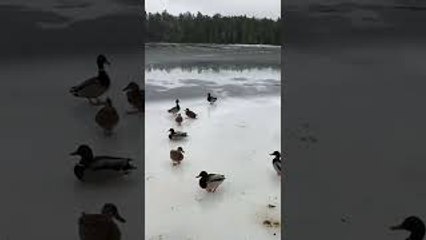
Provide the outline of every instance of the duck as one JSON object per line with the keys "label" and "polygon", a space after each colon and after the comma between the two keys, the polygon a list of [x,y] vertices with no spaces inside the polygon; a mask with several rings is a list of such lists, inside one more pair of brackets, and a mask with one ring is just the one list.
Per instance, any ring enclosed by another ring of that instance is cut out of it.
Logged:
{"label": "duck", "polygon": [[175,102],[176,104],[177,105],[167,111],[170,113],[175,114],[179,112],[180,111],[179,100],[180,99],[176,99]]}
{"label": "duck", "polygon": [[420,240],[424,239],[426,229],[424,223],[419,217],[415,216],[409,216],[399,225],[390,227],[391,230],[405,230],[410,232],[410,236],[406,239],[409,240]]}
{"label": "duck", "polygon": [[212,93],[208,93],[207,97],[207,101],[211,104],[212,104],[217,101],[217,97],[214,97],[210,94]]}
{"label": "duck", "polygon": [[184,153],[185,153],[182,147],[178,147],[175,151],[173,148],[170,152],[170,157],[173,163],[173,165],[176,165],[181,163],[181,162],[184,158],[183,152]]}
{"label": "duck", "polygon": [[86,170],[98,171],[101,170],[108,170],[121,171],[128,175],[130,170],[136,169],[136,167],[131,164],[132,159],[130,158],[117,157],[107,156],[94,156],[93,152],[91,147],[85,144],[81,144],[74,152],[70,153],[71,156],[80,156],[81,158],[79,162],[75,165],[74,169],[74,173],[78,180],[84,181],[84,175]]}
{"label": "duck", "polygon": [[269,155],[274,156],[276,157],[272,160],[272,164],[278,175],[281,175],[281,153],[279,151],[275,151]]}
{"label": "duck", "polygon": [[116,205],[112,203],[105,203],[102,208],[101,213],[97,214],[88,214],[83,211],[81,215],[78,220],[78,224],[79,236],[81,240],[120,240],[122,235],[120,230],[117,224],[114,220],[116,220],[122,223],[126,223],[126,220],[119,214],[118,209]]}
{"label": "duck", "polygon": [[187,137],[187,133],[185,132],[177,131],[172,128],[169,129],[170,134],[168,135],[169,139],[173,140],[174,139],[179,139]]}
{"label": "duck", "polygon": [[111,98],[107,98],[105,104],[104,103],[105,106],[98,111],[95,117],[95,120],[98,125],[105,130],[106,135],[110,135],[112,131],[116,126],[118,124],[119,120],[120,119],[117,111],[112,104]]}
{"label": "duck", "polygon": [[185,110],[185,114],[190,118],[195,119],[197,118],[197,114],[196,113],[192,111],[187,108]]}
{"label": "duck", "polygon": [[122,91],[126,92],[127,100],[130,105],[136,109],[136,111],[128,111],[129,114],[141,112],[143,112],[145,108],[144,101],[144,91],[141,90],[138,84],[134,82],[130,82]]}
{"label": "duck", "polygon": [[215,192],[218,186],[222,184],[225,179],[225,177],[224,175],[211,173],[209,174],[205,171],[201,171],[199,175],[195,178],[200,178],[199,182],[199,186],[203,189],[206,189],[207,192]]}
{"label": "duck", "polygon": [[85,98],[93,105],[100,105],[101,103],[99,97],[105,93],[109,89],[110,85],[110,79],[107,73],[104,68],[104,64],[110,65],[110,63],[104,55],[100,54],[97,58],[98,72],[98,76],[90,78],[84,81],[78,85],[71,87],[70,92],[73,96],[81,98]]}
{"label": "duck", "polygon": [[175,119],[175,121],[179,124],[181,124],[183,120],[183,118],[180,113],[179,113]]}

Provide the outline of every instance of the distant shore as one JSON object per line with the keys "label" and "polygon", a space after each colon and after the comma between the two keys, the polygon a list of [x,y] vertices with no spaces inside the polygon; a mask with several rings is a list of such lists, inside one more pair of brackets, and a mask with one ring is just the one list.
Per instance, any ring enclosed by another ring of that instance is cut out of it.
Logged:
{"label": "distant shore", "polygon": [[193,98],[204,97],[207,91],[212,91],[221,97],[230,96],[236,97],[240,96],[273,95],[281,94],[281,50],[280,46],[262,45],[187,44],[173,43],[148,43],[145,50],[145,88],[147,101],[171,99],[177,96],[181,98]]}

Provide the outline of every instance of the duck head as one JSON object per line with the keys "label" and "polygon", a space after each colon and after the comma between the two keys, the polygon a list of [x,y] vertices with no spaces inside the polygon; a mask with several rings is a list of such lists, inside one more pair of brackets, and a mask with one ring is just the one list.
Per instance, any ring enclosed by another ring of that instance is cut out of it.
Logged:
{"label": "duck head", "polygon": [[123,91],[134,90],[139,90],[139,86],[138,84],[134,82],[130,82],[123,90]]}
{"label": "duck head", "polygon": [[175,101],[176,105],[178,105],[180,101],[178,100],[180,99],[176,99]]}
{"label": "duck head", "polygon": [[178,147],[177,149],[180,153],[181,152],[185,153],[182,147]]}
{"label": "duck head", "polygon": [[405,230],[410,232],[411,233],[408,239],[406,240],[421,240],[424,238],[425,232],[426,231],[425,226],[422,220],[419,218],[415,216],[411,216],[407,218],[399,225],[390,227],[391,230]]}
{"label": "duck head", "polygon": [[104,65],[106,64],[110,65],[110,63],[104,55],[100,54],[99,56],[98,54],[97,60],[97,64],[99,69],[104,69]]}
{"label": "duck head", "polygon": [[269,154],[269,155],[277,157],[280,157],[281,155],[282,154],[278,151],[274,151],[274,152]]}
{"label": "duck head", "polygon": [[168,131],[172,134],[175,133],[175,130],[172,128],[171,127]]}
{"label": "duck head", "polygon": [[127,222],[126,221],[123,217],[121,217],[118,211],[118,209],[114,204],[110,203],[107,203],[103,206],[102,210],[102,214],[106,215],[112,218],[114,218],[119,221],[123,223]]}
{"label": "duck head", "polygon": [[204,178],[208,176],[208,173],[205,171],[201,171],[199,175],[197,176],[195,177],[197,178],[201,178],[199,177]]}
{"label": "duck head", "polygon": [[80,145],[77,150],[69,154],[72,156],[81,156],[83,160],[84,159],[92,159],[93,157],[93,152],[91,148],[87,145],[83,144],[84,145]]}

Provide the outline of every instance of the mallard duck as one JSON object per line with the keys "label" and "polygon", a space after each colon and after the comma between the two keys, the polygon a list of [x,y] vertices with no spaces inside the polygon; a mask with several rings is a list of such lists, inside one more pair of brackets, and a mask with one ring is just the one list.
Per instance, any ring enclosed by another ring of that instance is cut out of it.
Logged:
{"label": "mallard duck", "polygon": [[134,111],[130,111],[127,113],[131,114],[132,113],[143,112],[145,107],[144,102],[144,92],[140,90],[139,86],[138,84],[134,82],[131,82],[122,90],[126,92],[127,99],[130,105],[131,105],[136,109],[138,110]]}
{"label": "mallard duck", "polygon": [[210,94],[212,93],[208,93],[207,97],[207,101],[211,104],[212,104],[217,101],[217,97],[214,97]]}
{"label": "mallard duck", "polygon": [[278,175],[281,175],[281,155],[279,151],[275,151],[269,155],[274,156],[276,157],[272,160],[272,162],[273,166],[276,171]]}
{"label": "mallard duck", "polygon": [[171,113],[175,114],[179,112],[180,111],[179,100],[180,99],[176,99],[175,102],[176,104],[177,105],[167,111],[170,113]]}
{"label": "mallard duck", "polygon": [[[88,99],[91,104],[96,105],[101,104],[99,97],[103,94],[109,89],[110,85],[110,79],[104,68],[105,64],[111,65],[104,55],[99,55],[97,58],[98,72],[98,76],[88,79],[84,81],[80,84],[71,88],[70,93],[77,97],[84,98]],[[96,102],[93,101],[95,98]]]}
{"label": "mallard duck", "polygon": [[106,203],[103,207],[100,214],[87,214],[83,212],[78,221],[79,235],[81,240],[121,240],[121,232],[118,226],[115,222],[114,219],[120,222],[124,223],[126,222],[124,218],[120,216],[118,209],[114,204],[110,203]]}
{"label": "mallard duck", "polygon": [[173,162],[174,165],[180,164],[183,159],[184,159],[184,154],[183,156],[184,151],[182,147],[178,147],[175,151],[173,148],[170,152],[170,157]]}
{"label": "mallard duck", "polygon": [[199,181],[199,185],[202,189],[206,189],[206,191],[211,192],[215,192],[217,188],[220,184],[222,184],[225,179],[225,177],[224,175],[216,174],[212,174],[214,173],[209,174],[205,171],[201,171],[199,175],[195,178],[201,178]]}
{"label": "mallard duck", "polygon": [[119,116],[116,110],[112,104],[111,98],[107,98],[105,104],[105,106],[101,109],[100,109],[96,115],[95,120],[98,125],[104,129],[107,134],[111,134],[112,131],[114,127],[118,124],[119,120]]}
{"label": "mallard duck", "polygon": [[181,124],[183,122],[183,118],[180,113],[179,113],[175,119],[175,121],[179,124]]}
{"label": "mallard duck", "polygon": [[410,235],[407,240],[421,240],[424,238],[425,232],[426,231],[424,222],[418,217],[414,216],[409,216],[411,217],[406,218],[400,225],[394,226],[389,229],[394,230],[405,230],[410,232]]}
{"label": "mallard duck", "polygon": [[189,118],[196,119],[197,118],[197,114],[187,108],[185,109],[185,113]]}
{"label": "mallard duck", "polygon": [[117,157],[107,156],[94,156],[92,149],[87,145],[83,144],[78,147],[76,151],[73,152],[69,155],[74,156],[80,156],[81,158],[78,164],[74,168],[74,174],[79,180],[83,181],[84,174],[86,170],[96,171],[103,170],[107,170],[122,171],[126,174],[128,174],[130,170],[136,169],[136,167],[131,164],[132,159],[128,158]]}
{"label": "mallard duck", "polygon": [[169,139],[180,139],[186,137],[187,137],[187,133],[186,132],[176,131],[172,128],[169,129],[170,134],[169,135]]}

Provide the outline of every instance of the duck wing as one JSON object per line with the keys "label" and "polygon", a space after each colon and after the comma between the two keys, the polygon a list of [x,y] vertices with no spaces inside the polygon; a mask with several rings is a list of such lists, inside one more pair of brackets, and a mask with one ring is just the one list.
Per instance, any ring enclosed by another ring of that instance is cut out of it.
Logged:
{"label": "duck wing", "polygon": [[174,107],[168,110],[169,113],[173,113],[178,111],[179,110],[177,106]]}
{"label": "duck wing", "polygon": [[273,165],[275,169],[277,172],[281,172],[281,160],[276,159],[276,160],[273,161]]}
{"label": "duck wing", "polygon": [[84,81],[80,84],[72,87],[71,90],[71,92],[78,92],[86,88],[88,88],[94,86],[100,85],[100,79],[97,77],[93,77]]}
{"label": "duck wing", "polygon": [[219,182],[225,180],[225,176],[224,175],[216,174],[209,174],[208,177],[207,181],[210,182]]}
{"label": "duck wing", "polygon": [[135,168],[129,164],[133,160],[129,158],[114,157],[108,156],[97,156],[90,165],[89,168],[93,170],[109,169],[120,170],[120,169]]}

